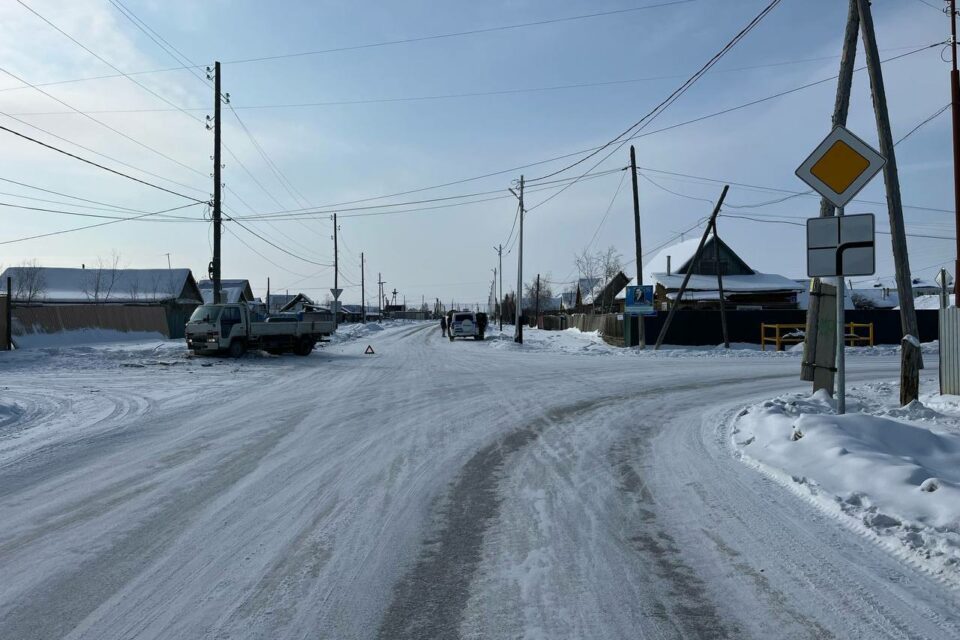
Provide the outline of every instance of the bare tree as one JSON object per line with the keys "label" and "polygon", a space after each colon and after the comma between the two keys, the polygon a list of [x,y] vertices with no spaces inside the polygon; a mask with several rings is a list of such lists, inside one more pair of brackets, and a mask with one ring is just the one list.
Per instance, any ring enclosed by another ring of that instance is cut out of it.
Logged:
{"label": "bare tree", "polygon": [[118,265],[121,257],[115,249],[108,260],[98,256],[96,268],[90,269],[83,291],[89,299],[95,302],[107,301],[116,285],[119,275]]}
{"label": "bare tree", "polygon": [[605,250],[601,250],[591,253],[587,247],[579,254],[575,255],[575,264],[581,279],[586,281],[581,288],[581,295],[586,296],[596,296],[611,279],[623,270],[622,256],[616,248],[611,245]]}
{"label": "bare tree", "polygon": [[142,292],[140,280],[138,277],[134,277],[129,281],[127,288],[127,293],[129,294],[130,300],[135,301],[139,299]]}
{"label": "bare tree", "polygon": [[47,284],[44,272],[37,259],[23,261],[13,272],[12,285],[15,300],[27,302],[32,302],[44,298],[47,288]]}
{"label": "bare tree", "polygon": [[524,285],[524,305],[530,308],[536,308],[539,296],[539,309],[543,311],[549,308],[554,297],[553,290],[548,282],[549,278],[549,273],[545,278],[541,277],[540,282],[539,293],[537,289],[536,279]]}

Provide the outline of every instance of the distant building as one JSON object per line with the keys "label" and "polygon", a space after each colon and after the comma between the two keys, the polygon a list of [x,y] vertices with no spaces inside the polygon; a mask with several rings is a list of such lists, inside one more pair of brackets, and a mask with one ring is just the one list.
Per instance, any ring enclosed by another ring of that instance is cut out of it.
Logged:
{"label": "distant building", "polygon": [[[57,306],[64,309],[65,321],[76,327],[97,328],[100,324],[126,326],[119,316],[136,316],[118,307],[147,306],[162,306],[168,336],[182,337],[185,324],[193,310],[203,302],[202,293],[190,269],[129,269],[97,268],[9,267],[0,274],[0,280],[11,278],[15,306]],[[94,305],[105,308],[94,314],[84,314],[78,309],[79,305]],[[57,331],[56,327],[52,326],[45,331]]]}
{"label": "distant building", "polygon": [[[722,275],[725,302],[733,309],[796,309],[798,305],[798,293],[805,290],[805,286],[781,275],[760,273],[753,269],[722,240],[712,236],[707,239],[699,260],[694,259],[700,239],[696,238],[675,244],[663,249],[644,266],[644,284],[653,285],[655,303],[659,309],[667,309],[676,298],[683,281],[689,271],[690,277],[681,304],[682,308],[710,309],[719,307],[718,268]],[[621,291],[618,297],[622,299],[626,291]],[[635,277],[628,284],[636,285]],[[719,248],[719,262],[716,258]]]}
{"label": "distant building", "polygon": [[[254,302],[255,298],[249,281],[245,279],[221,279],[221,290],[222,302],[227,303],[245,303]],[[203,296],[203,302],[209,304],[213,302],[213,284],[212,280],[202,280],[198,284]]]}

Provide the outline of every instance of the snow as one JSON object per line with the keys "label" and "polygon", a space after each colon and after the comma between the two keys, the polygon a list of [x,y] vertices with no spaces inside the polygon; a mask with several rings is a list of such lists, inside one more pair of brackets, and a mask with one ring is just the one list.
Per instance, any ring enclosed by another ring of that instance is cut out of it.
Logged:
{"label": "snow", "polygon": [[[939,397],[927,407],[919,401],[899,408],[897,386],[893,383],[873,383],[848,390],[846,415],[836,416],[833,400],[823,391],[816,394],[788,394],[747,408],[736,420],[731,436],[742,459],[773,477],[850,526],[871,535],[899,555],[917,563],[956,586],[960,586],[960,398]],[[936,379],[925,380],[926,400],[931,399]]]}
{"label": "snow", "polygon": [[[781,275],[773,274],[754,273],[750,275],[723,275],[723,286],[725,291],[734,292],[777,291],[801,291],[805,288],[794,281]],[[716,275],[706,275],[692,274],[687,285],[691,291],[701,290],[716,291],[718,285]],[[651,282],[655,281],[666,288],[679,290],[686,274],[674,274],[669,276],[665,273],[653,273]]]}
{"label": "snow", "polygon": [[17,349],[31,349],[86,344],[96,344],[129,341],[133,342],[149,340],[165,340],[167,339],[161,332],[140,332],[134,331],[128,332],[106,329],[87,328],[53,333],[35,332],[15,336],[14,342]]}
{"label": "snow", "polygon": [[[941,304],[939,295],[919,295],[914,300],[914,305],[915,309],[931,309],[935,310],[940,309]],[[899,305],[895,308],[899,309]]]}
{"label": "snow", "polygon": [[[85,303],[93,300],[98,272],[101,279],[99,295],[101,301],[124,302],[164,301],[178,298],[183,290],[196,297],[197,289],[187,286],[192,283],[191,269],[84,269],[41,267],[41,272],[44,289],[40,297],[45,302]],[[0,274],[0,282],[10,275],[16,284],[21,267],[9,267]]]}
{"label": "snow", "polygon": [[[799,388],[797,355],[738,349],[736,358],[715,348],[648,352],[610,348],[595,333],[526,331],[522,347],[493,329],[487,341],[447,341],[434,321],[344,325],[309,357],[248,355],[239,359],[190,357],[182,339],[39,348],[0,355],[0,638],[337,638],[495,638],[606,639],[643,637],[844,638],[959,637],[956,592],[862,536],[853,534],[732,456],[735,446],[723,429],[742,406]],[[850,357],[850,385],[894,377],[896,356]],[[948,400],[923,397],[927,409],[946,413]],[[925,496],[936,498],[953,477],[936,469],[941,487]]]}

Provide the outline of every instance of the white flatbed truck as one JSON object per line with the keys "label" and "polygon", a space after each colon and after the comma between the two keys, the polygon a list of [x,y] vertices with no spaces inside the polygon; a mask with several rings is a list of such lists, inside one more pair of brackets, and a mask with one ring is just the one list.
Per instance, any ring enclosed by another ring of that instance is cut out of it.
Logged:
{"label": "white flatbed truck", "polygon": [[276,354],[290,352],[303,356],[309,355],[317,342],[321,342],[335,331],[336,325],[332,313],[320,311],[306,312],[292,316],[281,316],[269,317],[262,321],[256,320],[248,307],[243,304],[204,304],[196,309],[186,324],[185,335],[188,348],[198,355],[228,354],[232,357],[241,357],[247,350],[260,349]]}

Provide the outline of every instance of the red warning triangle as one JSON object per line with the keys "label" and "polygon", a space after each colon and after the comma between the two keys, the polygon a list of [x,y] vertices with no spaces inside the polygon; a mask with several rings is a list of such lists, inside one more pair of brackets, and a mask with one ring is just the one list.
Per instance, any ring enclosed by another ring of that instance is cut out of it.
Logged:
{"label": "red warning triangle", "polygon": [[373,354],[375,353],[371,345],[368,345],[364,353],[367,354]]}

